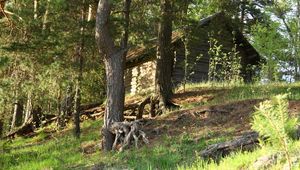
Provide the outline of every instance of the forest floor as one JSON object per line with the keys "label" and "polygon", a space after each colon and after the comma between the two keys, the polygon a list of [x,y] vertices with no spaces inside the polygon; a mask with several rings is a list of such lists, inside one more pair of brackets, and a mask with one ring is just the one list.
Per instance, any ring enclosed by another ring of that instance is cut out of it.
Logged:
{"label": "forest floor", "polygon": [[[225,85],[194,84],[187,86],[185,90],[178,89],[173,97],[173,101],[181,106],[180,110],[175,110],[159,116],[153,119],[146,119],[143,128],[151,144],[142,146],[138,149],[132,148],[123,152],[119,152],[104,153],[100,151],[101,136],[100,131],[103,121],[101,118],[94,120],[86,120],[82,122],[82,132],[80,140],[72,137],[72,124],[69,123],[67,129],[60,131],[55,131],[55,124],[39,129],[34,137],[18,137],[13,140],[0,142],[0,169],[108,169],[112,168],[121,169],[221,169],[247,169],[258,157],[270,152],[272,152],[262,149],[249,153],[240,153],[230,156],[219,163],[211,163],[202,161],[199,156],[199,152],[209,145],[220,142],[230,140],[247,132],[251,131],[251,115],[255,110],[254,106],[256,106],[262,101],[278,94],[289,93],[289,111],[294,116],[299,116],[300,110],[300,84],[280,84],[258,85]],[[127,103],[142,99],[145,95],[139,96],[130,96],[128,95],[126,99]],[[296,143],[295,146],[300,146],[300,143]]]}

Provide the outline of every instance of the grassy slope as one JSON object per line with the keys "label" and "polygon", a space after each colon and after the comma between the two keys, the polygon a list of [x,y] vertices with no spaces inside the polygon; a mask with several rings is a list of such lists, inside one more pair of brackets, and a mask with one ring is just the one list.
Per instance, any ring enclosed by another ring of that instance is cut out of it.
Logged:
{"label": "grassy slope", "polygon": [[[104,166],[109,167],[117,167],[122,168],[129,167],[139,169],[220,169],[239,169],[247,167],[252,164],[256,158],[272,151],[267,149],[261,149],[251,153],[237,153],[222,160],[220,164],[208,163],[202,160],[198,159],[199,151],[203,149],[207,145],[232,138],[231,133],[236,127],[228,128],[219,133],[215,130],[218,128],[202,126],[194,130],[190,130],[188,125],[180,127],[181,133],[174,134],[169,131],[152,139],[150,146],[145,146],[137,150],[135,149],[128,150],[122,153],[111,153],[105,154],[99,151],[89,154],[84,154],[80,146],[90,143],[100,143],[100,129],[102,125],[102,120],[93,121],[89,120],[83,122],[82,127],[82,137],[79,141],[72,137],[72,126],[61,132],[54,134],[42,132],[52,128],[50,127],[40,130],[39,135],[33,138],[18,138],[11,142],[3,141],[0,142],[0,169],[45,169],[49,168],[58,169],[85,169],[96,164],[100,168]],[[215,84],[213,88],[210,84],[196,84],[188,85],[185,93],[179,88],[175,96],[174,100],[186,108],[193,108],[197,106],[222,104],[230,102],[248,99],[264,99],[277,94],[291,92],[290,99],[295,100],[300,100],[300,84],[274,84],[266,86],[262,85],[246,85],[234,86]],[[176,112],[163,116],[153,123],[153,126],[159,126],[166,123],[163,121],[177,114]],[[166,124],[166,129],[175,129],[175,123]],[[223,132],[230,135],[222,135]],[[294,146],[300,146],[297,142]]]}

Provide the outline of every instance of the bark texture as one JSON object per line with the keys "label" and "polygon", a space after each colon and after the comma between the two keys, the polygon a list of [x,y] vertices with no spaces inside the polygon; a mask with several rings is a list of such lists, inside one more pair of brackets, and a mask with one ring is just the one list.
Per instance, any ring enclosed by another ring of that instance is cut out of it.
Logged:
{"label": "bark texture", "polygon": [[170,101],[172,94],[173,94],[172,89],[171,79],[172,75],[172,71],[174,60],[174,54],[173,54],[171,41],[172,37],[172,10],[171,1],[169,0],[161,0],[161,6],[160,4],[161,12],[161,19],[159,24],[158,33],[158,49],[157,53],[156,86],[156,90],[159,96],[160,101],[162,106],[165,108],[170,108],[172,105]]}
{"label": "bark texture", "polygon": [[74,126],[75,124],[74,131],[74,136],[78,138],[80,138],[80,105],[81,101],[80,88],[80,83],[77,79],[77,83],[75,93],[74,104],[75,102],[74,107]]}
{"label": "bark texture", "polygon": [[66,93],[64,99],[62,101],[61,106],[60,113],[57,120],[58,120],[58,125],[60,129],[65,127],[66,123],[65,122],[66,117],[68,117],[72,115],[74,106],[74,93],[73,88],[71,84],[70,83],[67,87]]}
{"label": "bark texture", "polygon": [[6,4],[6,0],[0,0],[0,19],[2,19],[2,17],[6,16],[6,14],[4,10]]}
{"label": "bark texture", "polygon": [[109,21],[111,9],[111,0],[100,0],[98,6],[96,20],[96,39],[99,51],[104,57],[104,61],[106,70],[107,86],[107,97],[106,108],[104,118],[104,123],[102,131],[103,135],[103,140],[102,147],[104,151],[108,151],[112,150],[115,135],[109,131],[110,125],[114,122],[119,122],[123,121],[124,97],[124,79],[123,81],[124,73],[124,50],[116,48],[115,44],[110,34],[110,26]]}

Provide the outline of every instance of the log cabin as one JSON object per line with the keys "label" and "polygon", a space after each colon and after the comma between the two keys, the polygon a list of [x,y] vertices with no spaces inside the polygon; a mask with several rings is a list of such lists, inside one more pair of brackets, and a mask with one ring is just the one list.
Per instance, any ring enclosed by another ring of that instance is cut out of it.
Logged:
{"label": "log cabin", "polygon": [[[203,19],[199,22],[191,23],[188,27],[184,29],[185,32],[174,31],[172,35],[172,42],[174,54],[174,62],[172,74],[172,81],[173,87],[177,87],[184,81],[190,83],[204,82],[208,81],[209,65],[211,55],[209,52],[211,48],[210,41],[212,37],[222,47],[221,50],[225,53],[230,53],[234,47],[240,58],[240,63],[241,67],[240,72],[241,77],[247,82],[251,81],[256,71],[248,68],[255,66],[259,69],[260,59],[261,57],[239,29],[240,28],[235,27],[231,19],[225,16],[224,12],[220,12]],[[125,77],[125,88],[127,93],[135,94],[150,91],[155,89],[155,78],[157,41],[152,42],[154,43],[145,46],[129,50],[126,58]]]}

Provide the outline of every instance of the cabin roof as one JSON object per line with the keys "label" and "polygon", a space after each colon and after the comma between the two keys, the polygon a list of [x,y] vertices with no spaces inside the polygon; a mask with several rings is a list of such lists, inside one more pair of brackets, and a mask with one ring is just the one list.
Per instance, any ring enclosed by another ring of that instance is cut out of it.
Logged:
{"label": "cabin roof", "polygon": [[[156,53],[157,47],[157,39],[154,39],[152,42],[145,46],[131,49],[128,52],[126,58],[126,68],[134,67],[135,66],[148,61],[155,59],[156,55],[152,55]],[[183,35],[179,32],[175,31],[172,34],[172,44],[177,42],[177,41],[181,40],[182,36]]]}
{"label": "cabin roof", "polygon": [[[224,12],[219,12],[200,20],[197,24],[197,27],[203,27],[209,25],[213,19],[220,18],[225,21],[226,29],[227,29],[231,32],[235,32],[236,43],[239,44],[243,44],[242,49],[246,52],[248,59],[251,62],[249,63],[255,65],[259,64],[260,58],[261,58],[259,54],[255,49],[249,42],[242,32],[237,29],[234,25],[231,20],[226,17]],[[148,61],[154,60],[156,57],[155,52],[156,54],[157,44],[157,39],[155,39],[149,43],[150,44],[142,47],[134,48],[133,48],[128,51],[126,58],[126,68],[130,68],[138,65]],[[177,31],[172,32],[172,44],[174,44],[179,41],[182,41],[183,34]]]}
{"label": "cabin roof", "polygon": [[241,48],[246,52],[249,63],[250,64],[256,65],[260,63],[261,58],[259,54],[256,50],[250,43],[241,31],[235,25],[230,18],[225,16],[227,15],[222,11],[223,12],[219,12],[200,20],[198,27],[203,27],[209,25],[211,22],[212,21],[216,19],[219,19],[225,22],[225,26],[228,31],[231,32],[235,32],[235,38],[236,44],[241,44],[244,45],[239,47]]}

